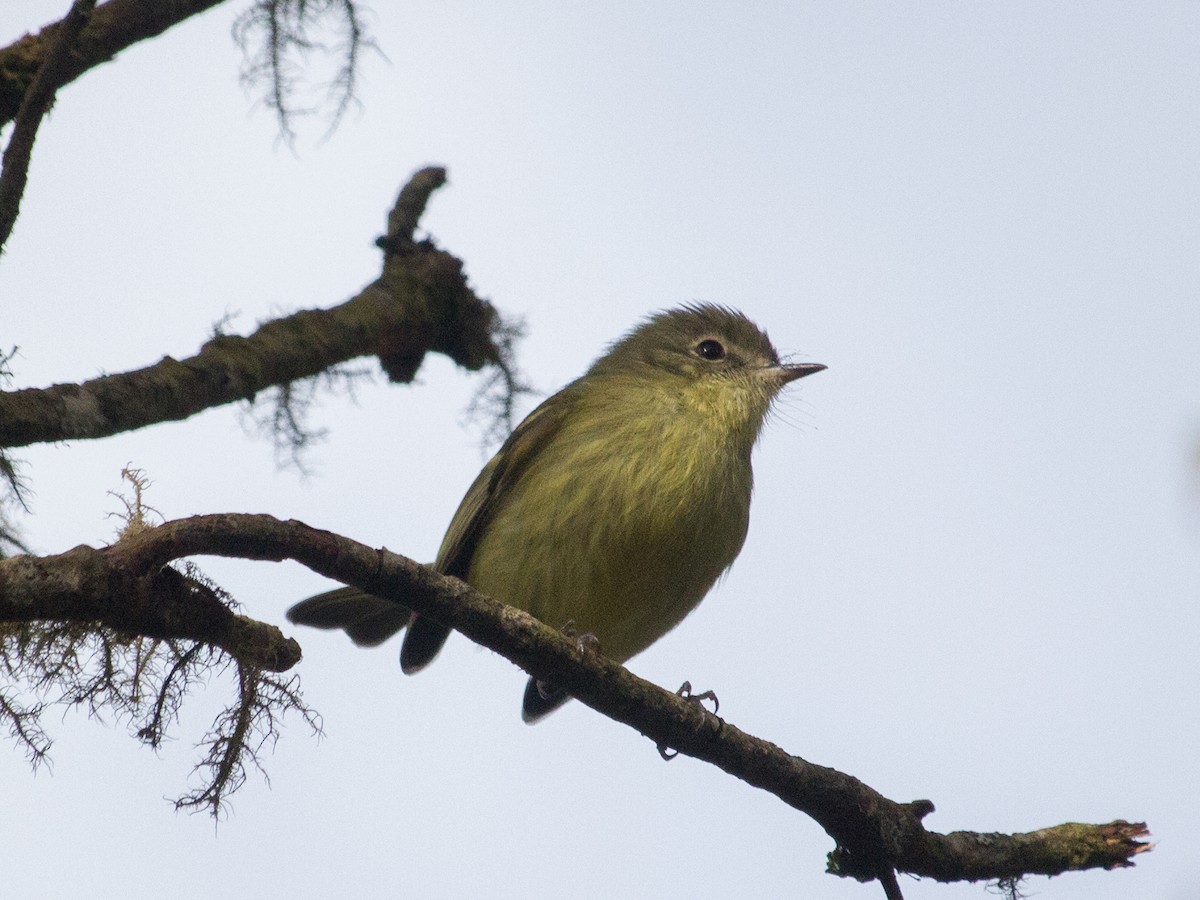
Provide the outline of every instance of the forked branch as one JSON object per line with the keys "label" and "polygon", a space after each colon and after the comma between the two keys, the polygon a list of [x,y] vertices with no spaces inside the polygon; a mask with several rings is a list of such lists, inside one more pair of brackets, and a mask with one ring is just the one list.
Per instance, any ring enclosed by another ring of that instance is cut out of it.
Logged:
{"label": "forked branch", "polygon": [[[851,776],[792,755],[771,743],[743,732],[697,704],[639,678],[598,654],[580,651],[572,641],[523,612],[490,599],[465,584],[398,555],[293,521],[280,521],[267,515],[205,515],[171,522],[131,535],[103,550],[81,547],[55,558],[0,561],[0,620],[39,609],[51,617],[72,606],[96,609],[122,600],[104,585],[155,584],[170,561],[201,554],[261,560],[294,560],[321,574],[397,602],[458,630],[474,641],[500,653],[537,678],[559,685],[588,706],[641,732],[657,744],[706,761],[752,785],[768,791],[817,821],[837,842],[828,869],[838,875],[882,882],[891,897],[900,895],[894,871],[944,881],[1016,879],[1029,874],[1052,875],[1074,870],[1131,866],[1136,855],[1150,849],[1145,824],[1120,821],[1097,825],[1070,823],[1021,834],[939,833],[926,830],[921,820],[934,810],[930,801],[894,802]],[[34,576],[62,586],[47,600],[40,599]],[[59,571],[92,571],[97,577],[82,580],[53,575]],[[138,628],[137,618],[129,616],[125,627]]]}

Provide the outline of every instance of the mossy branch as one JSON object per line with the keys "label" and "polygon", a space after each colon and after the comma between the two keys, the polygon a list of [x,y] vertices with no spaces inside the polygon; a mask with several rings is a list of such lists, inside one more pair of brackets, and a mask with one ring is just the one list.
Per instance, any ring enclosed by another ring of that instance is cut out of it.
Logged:
{"label": "mossy branch", "polygon": [[[323,575],[395,601],[452,626],[476,642],[503,655],[539,679],[559,685],[587,705],[639,731],[655,743],[708,762],[754,786],[770,792],[819,823],[836,841],[828,871],[861,880],[882,880],[890,897],[900,896],[893,872],[903,872],[943,881],[1016,879],[1028,874],[1060,874],[1066,871],[1131,866],[1134,856],[1149,849],[1145,824],[1120,821],[1099,825],[1069,823],[1022,834],[938,833],[925,830],[922,820],[934,810],[930,801],[894,802],[853,777],[790,754],[770,742],[745,733],[695,703],[645,681],[598,654],[580,651],[575,643],[525,613],[492,600],[463,583],[383,549],[378,550],[296,521],[281,521],[269,516],[228,514],[192,517],[135,533],[104,549],[81,548],[37,561],[0,560],[0,620],[35,608],[53,618],[72,608],[98,609],[119,601],[104,585],[172,585],[162,566],[184,557],[207,554],[262,560],[294,560]],[[44,593],[31,589],[37,582],[59,588]],[[119,617],[127,628],[142,615]]]}
{"label": "mossy branch", "polygon": [[[96,7],[72,48],[72,52],[63,64],[57,83],[64,86],[94,67],[111,60],[119,53],[138,42],[158,35],[192,16],[218,5],[225,0],[111,0]],[[60,21],[48,25],[35,34],[28,34],[0,50],[0,128],[15,119],[28,91],[57,43],[60,31],[69,26]]]}
{"label": "mossy branch", "polygon": [[412,231],[432,189],[445,181],[445,170],[434,166],[417,172],[388,217],[393,227],[379,243],[385,248],[382,274],[360,293],[333,309],[305,310],[263,324],[250,336],[216,335],[196,355],[180,361],[167,356],[154,366],[74,384],[0,392],[0,449],[42,442],[105,437],[161,422],[180,420],[217,405],[252,399],[263,390],[320,375],[352,359],[373,354],[392,382],[411,382],[428,352],[441,352],[469,371],[493,364],[505,373],[512,373],[510,329],[490,303],[478,297],[467,282],[462,261],[426,240],[414,242]]}
{"label": "mossy branch", "polygon": [[43,118],[52,106],[57,89],[66,79],[66,70],[80,33],[86,25],[95,5],[95,0],[75,0],[68,14],[61,23],[23,97],[8,144],[4,151],[0,171],[0,251],[6,242],[16,221],[27,181],[29,165],[36,136]]}

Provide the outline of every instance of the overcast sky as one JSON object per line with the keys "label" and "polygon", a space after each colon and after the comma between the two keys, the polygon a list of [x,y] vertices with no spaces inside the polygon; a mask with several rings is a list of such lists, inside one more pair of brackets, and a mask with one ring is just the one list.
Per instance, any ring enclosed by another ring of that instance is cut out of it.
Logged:
{"label": "overcast sky", "polygon": [[[673,690],[682,680],[719,693],[723,717],[808,759],[853,774],[895,800],[933,799],[933,830],[1027,831],[1067,821],[1148,820],[1158,847],[1132,870],[1030,880],[1027,892],[1046,899],[1200,898],[1200,263],[1200,7],[1193,3],[518,3],[379,3],[369,22],[382,53],[363,58],[358,106],[325,141],[325,119],[302,123],[294,151],[280,143],[272,115],[240,85],[230,23],[247,4],[235,1],[133,49],[64,90],[39,136],[22,214],[0,264],[0,307],[17,387],[74,381],[194,353],[225,314],[241,334],[279,313],[340,303],[378,274],[377,237],[398,187],[422,164],[445,163],[451,177],[422,222],[504,314],[526,322],[519,363],[543,394],[559,388],[649,311],[698,299],[736,306],[766,327],[781,350],[830,369],[792,387],[756,451],[757,492],[748,542],[730,574],[684,624],[631,663],[632,670]],[[303,644],[302,687],[325,721],[323,741],[292,720],[267,764],[270,782],[252,776],[223,822],[175,813],[167,799],[186,791],[198,741],[234,687],[221,677],[187,704],[174,741],[155,756],[117,724],[50,712],[54,769],[33,774],[15,749],[0,770],[0,855],[5,897],[299,897],[881,897],[881,890],[822,874],[831,839],[781,802],[692,759],[663,763],[649,741],[575,703],[533,728],[519,720],[523,673],[458,636],[426,673],[402,677],[395,643],[364,652],[340,635],[287,628]],[[307,456],[312,475],[277,470],[272,450],[229,408],[108,440],[20,450],[35,495],[25,534],[40,553],[112,540],[120,468],[131,461],[155,481],[149,501],[170,518],[205,512],[270,512],[427,560],[484,457],[463,413],[479,379],[431,357],[415,386],[362,385],[355,400],[328,396],[311,417],[329,436]],[[283,624],[286,607],[329,583],[296,565],[200,560],[255,618]],[[61,16],[67,1],[9,0],[0,6],[0,42]],[[904,880],[908,900],[985,898],[985,887]]]}

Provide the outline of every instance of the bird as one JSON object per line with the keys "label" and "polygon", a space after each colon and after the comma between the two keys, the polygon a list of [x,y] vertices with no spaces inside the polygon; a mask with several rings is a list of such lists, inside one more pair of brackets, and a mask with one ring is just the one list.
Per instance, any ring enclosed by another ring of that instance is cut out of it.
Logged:
{"label": "bird", "polygon": [[[783,363],[766,333],[739,311],[711,303],[696,303],[657,312],[615,342],[581,376],[541,403],[516,427],[470,486],[449,526],[432,567],[557,628],[569,628],[621,664],[666,634],[696,607],[739,554],[747,532],[753,481],[751,453],[776,396],[791,382],[826,369],[819,363]],[[343,586],[300,601],[286,613],[291,623],[344,630],[358,646],[376,646],[407,627],[400,653],[401,669],[409,675],[427,666],[441,650],[451,629],[394,601]],[[570,698],[563,691],[530,678],[523,697],[522,718],[535,723]]]}

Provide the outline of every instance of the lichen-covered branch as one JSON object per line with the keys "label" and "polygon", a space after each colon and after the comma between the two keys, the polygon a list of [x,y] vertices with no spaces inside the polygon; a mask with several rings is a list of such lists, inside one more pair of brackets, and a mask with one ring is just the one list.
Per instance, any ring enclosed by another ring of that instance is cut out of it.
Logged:
{"label": "lichen-covered branch", "polygon": [[393,382],[411,382],[427,352],[441,352],[469,371],[491,364],[509,372],[508,328],[490,303],[478,297],[467,283],[462,262],[427,240],[414,242],[412,231],[430,191],[445,180],[445,170],[435,167],[419,171],[397,200],[402,210],[389,215],[393,228],[381,242],[385,249],[382,275],[355,297],[331,309],[307,310],[265,323],[247,337],[219,335],[204,344],[196,355],[180,361],[167,356],[151,367],[74,384],[0,392],[0,449],[42,442],[104,437],[161,422],[183,419],[214,406],[254,398],[260,391],[317,375],[351,359],[373,354]]}
{"label": "lichen-covered branch", "polygon": [[238,666],[238,702],[229,706],[219,717],[201,743],[207,750],[204,760],[195,768],[202,785],[174,802],[176,809],[206,810],[219,817],[231,794],[245,782],[250,768],[255,768],[269,784],[269,778],[261,762],[260,751],[278,741],[280,720],[286,712],[298,712],[315,733],[320,733],[320,719],[303,701],[296,676],[284,678],[249,666]]}
{"label": "lichen-covered branch", "polygon": [[[359,64],[363,51],[374,47],[357,4],[354,0],[255,0],[238,18],[233,27],[234,37],[242,49],[244,58],[241,76],[244,84],[262,91],[263,104],[275,113],[282,137],[290,143],[294,137],[293,120],[299,115],[330,115],[329,131],[334,130],[355,99]],[[309,105],[296,98],[303,84],[307,58],[315,51],[335,54],[338,60],[336,73],[324,86],[325,97]],[[333,47],[326,39],[315,36],[318,31],[333,35]]]}
{"label": "lichen-covered branch", "polygon": [[189,562],[151,571],[127,566],[119,555],[82,547],[54,557],[13,557],[0,565],[0,722],[35,767],[47,760],[51,742],[41,725],[41,714],[50,706],[84,710],[93,716],[126,722],[139,741],[155,749],[162,744],[193,687],[231,669],[237,677],[238,693],[199,743],[206,753],[196,768],[200,786],[176,800],[176,808],[205,809],[218,816],[251,767],[261,769],[260,749],[278,738],[280,719],[295,712],[316,732],[320,731],[319,717],[303,701],[296,677],[279,675],[300,660],[300,647],[274,626],[236,614],[233,601]]}
{"label": "lichen-covered branch", "polygon": [[43,118],[52,104],[57,90],[65,78],[65,70],[81,31],[86,24],[95,6],[95,0],[75,0],[66,18],[62,21],[21,103],[14,127],[3,155],[3,163],[0,169],[0,250],[4,246],[16,221],[27,180],[28,169],[37,132]]}
{"label": "lichen-covered branch", "polygon": [[[72,52],[61,69],[58,85],[67,84],[95,66],[108,61],[133,44],[158,35],[192,16],[218,5],[225,0],[111,0],[97,7],[73,46]],[[29,88],[55,43],[63,21],[45,26],[38,34],[28,34],[0,50],[0,128],[15,118]]]}
{"label": "lichen-covered branch", "polygon": [[163,640],[191,640],[218,648],[244,663],[278,673],[292,668],[301,658],[300,646],[277,628],[236,613],[218,590],[169,566],[130,566],[123,561],[122,541],[112,547],[97,550],[84,544],[59,555],[39,557],[22,555],[0,561],[0,623],[27,623],[44,620],[88,626],[100,625],[121,633]]}
{"label": "lichen-covered branch", "polygon": [[[818,822],[837,842],[829,861],[830,872],[863,880],[880,879],[896,897],[894,870],[944,881],[1012,879],[1028,874],[1058,874],[1073,870],[1129,866],[1134,856],[1149,849],[1144,824],[1121,821],[1100,825],[1070,823],[1023,834],[939,833],[926,830],[921,820],[934,810],[928,800],[897,804],[853,777],[790,754],[768,741],[746,734],[695,703],[640,679],[602,656],[577,649],[576,644],[526,614],[481,595],[466,584],[382,549],[377,550],[301,523],[259,515],[210,515],[175,521],[129,535],[108,549],[82,548],[42,561],[38,572],[62,565],[72,572],[85,557],[116,579],[152,579],[161,566],[185,556],[208,554],[263,560],[293,559],[319,573],[398,602],[455,628],[476,642],[502,654],[538,678],[559,685],[587,705],[641,732],[655,743],[708,762],[754,786],[770,792]],[[0,618],[10,609],[8,568],[15,560],[0,562]]]}

